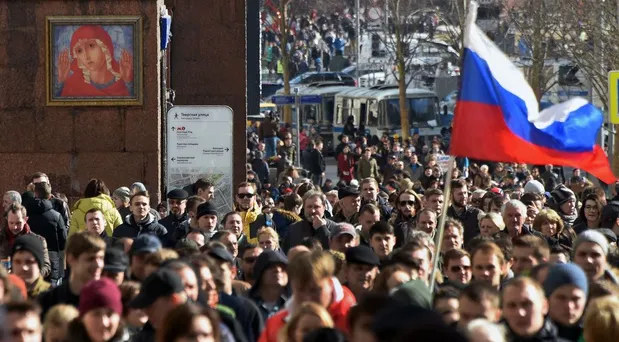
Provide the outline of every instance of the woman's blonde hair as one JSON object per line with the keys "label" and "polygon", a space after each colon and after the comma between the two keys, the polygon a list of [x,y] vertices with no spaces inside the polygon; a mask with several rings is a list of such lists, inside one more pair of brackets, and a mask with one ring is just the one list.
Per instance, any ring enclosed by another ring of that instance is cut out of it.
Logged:
{"label": "woman's blonde hair", "polygon": [[556,211],[549,209],[543,209],[538,213],[533,222],[533,229],[537,230],[537,231],[541,232],[541,226],[545,223],[555,223],[557,226],[557,235],[562,233],[564,226],[563,221]]}
{"label": "woman's blonde hair", "polygon": [[324,307],[318,304],[311,302],[304,302],[299,307],[285,326],[280,332],[279,335],[278,342],[285,342],[294,341],[294,337],[293,335],[301,319],[302,318],[307,315],[312,315],[320,319],[323,327],[333,328],[334,324],[333,319]]}
{"label": "woman's blonde hair", "polygon": [[267,235],[268,237],[274,241],[277,246],[278,249],[279,247],[279,234],[272,228],[267,226],[263,226],[262,228],[258,230],[256,237],[258,239],[263,235]]}
{"label": "woman's blonde hair", "polygon": [[619,341],[619,325],[616,323],[619,322],[619,299],[613,296],[604,296],[590,302],[588,307],[584,316],[584,325],[583,336],[585,340],[589,342],[608,341]]}
{"label": "woman's blonde hair", "polygon": [[478,218],[479,225],[481,225],[482,220],[487,219],[491,220],[492,223],[501,231],[503,231],[505,227],[505,224],[503,220],[502,216],[497,213],[492,212],[488,213],[483,213],[482,211],[482,213]]}
{"label": "woman's blonde hair", "polygon": [[46,314],[43,326],[44,331],[48,330],[51,326],[58,327],[68,327],[69,323],[79,316],[79,312],[74,306],[70,305],[63,304],[59,304],[52,307],[48,313]]}

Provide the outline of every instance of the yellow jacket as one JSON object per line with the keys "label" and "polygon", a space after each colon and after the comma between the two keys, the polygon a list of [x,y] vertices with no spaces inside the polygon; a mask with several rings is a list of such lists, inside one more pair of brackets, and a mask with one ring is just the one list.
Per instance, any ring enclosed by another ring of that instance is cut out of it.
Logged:
{"label": "yellow jacket", "polygon": [[77,232],[84,231],[86,227],[85,222],[85,214],[91,209],[96,208],[101,210],[106,220],[106,226],[105,230],[108,236],[112,236],[113,231],[117,226],[121,225],[123,221],[116,207],[114,202],[110,196],[103,194],[101,194],[95,197],[80,199],[74,204],[72,214],[69,232],[69,236]]}

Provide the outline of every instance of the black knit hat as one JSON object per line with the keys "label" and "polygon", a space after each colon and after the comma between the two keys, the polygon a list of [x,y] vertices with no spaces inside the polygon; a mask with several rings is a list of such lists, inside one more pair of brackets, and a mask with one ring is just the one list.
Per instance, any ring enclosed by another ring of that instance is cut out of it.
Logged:
{"label": "black knit hat", "polygon": [[44,263],[44,253],[43,246],[41,240],[37,236],[30,234],[26,234],[20,236],[15,239],[11,253],[11,259],[15,253],[19,251],[28,251],[33,255],[37,262],[40,268],[42,268]]}
{"label": "black knit hat", "polygon": [[572,198],[575,198],[575,195],[573,191],[568,188],[564,185],[560,185],[553,190],[551,192],[551,198],[550,203],[559,206],[565,203]]}
{"label": "black knit hat", "polygon": [[197,211],[196,220],[205,215],[212,215],[216,216],[218,215],[216,206],[215,205],[209,202],[204,202],[197,207]]}

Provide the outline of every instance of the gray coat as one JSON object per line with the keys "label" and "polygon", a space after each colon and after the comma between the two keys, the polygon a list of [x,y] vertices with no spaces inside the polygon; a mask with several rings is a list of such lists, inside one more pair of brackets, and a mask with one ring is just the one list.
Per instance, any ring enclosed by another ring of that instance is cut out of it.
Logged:
{"label": "gray coat", "polygon": [[326,224],[316,229],[314,229],[311,222],[304,220],[291,224],[288,228],[288,232],[284,240],[283,247],[284,252],[287,254],[291,248],[301,244],[304,238],[312,237],[319,240],[325,250],[329,248],[329,239],[330,233],[337,223],[325,218]]}

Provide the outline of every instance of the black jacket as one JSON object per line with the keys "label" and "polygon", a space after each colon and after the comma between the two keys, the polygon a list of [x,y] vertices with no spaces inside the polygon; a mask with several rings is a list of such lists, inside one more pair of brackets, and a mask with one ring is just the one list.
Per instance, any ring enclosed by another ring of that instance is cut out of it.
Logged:
{"label": "black jacket", "polygon": [[26,192],[22,197],[23,204],[26,209],[29,218],[28,223],[32,232],[41,236],[46,239],[48,251],[64,251],[67,237],[67,227],[60,213],[54,210],[50,200],[42,199],[36,199],[31,192]]}
{"label": "black jacket", "polygon": [[310,173],[315,175],[319,175],[324,172],[325,172],[326,168],[326,163],[323,154],[318,150],[314,148],[311,151],[308,158],[308,166]]}
{"label": "black jacket", "polygon": [[229,295],[224,293],[219,293],[219,304],[229,307],[235,312],[235,319],[239,322],[248,341],[257,341],[260,336],[261,332],[264,327],[264,320],[263,320],[259,310],[252,300],[242,297],[233,295]]}
{"label": "black jacket", "polygon": [[517,335],[513,332],[506,322],[505,325],[507,332],[507,340],[511,342],[568,342],[568,340],[564,339],[559,336],[558,328],[549,320],[551,319],[546,319],[544,325],[541,330],[537,332],[534,336],[528,338],[524,338]]}
{"label": "black jacket", "polygon": [[41,318],[44,319],[47,312],[54,306],[58,304],[64,304],[71,305],[77,308],[79,305],[79,296],[71,292],[69,285],[69,281],[66,281],[57,287],[50,289],[50,290],[39,295],[37,299],[42,309]]}
{"label": "black jacket", "polygon": [[166,241],[164,241],[164,245],[168,247],[174,247],[178,239],[176,234],[179,227],[183,222],[187,221],[189,217],[188,214],[184,214],[179,217],[174,214],[169,214],[168,216],[160,220],[159,219],[159,224],[165,227],[167,231]]}
{"label": "black jacket", "polygon": [[155,341],[156,333],[153,327],[150,322],[147,322],[140,331],[139,333],[134,336],[132,342],[150,342]]}
{"label": "black jacket", "polygon": [[304,220],[294,223],[289,227],[288,232],[284,240],[283,247],[284,252],[287,253],[289,249],[301,244],[304,238],[310,237],[317,238],[321,243],[325,250],[329,249],[329,239],[330,233],[335,226],[336,223],[326,218],[326,224],[314,230],[313,224],[305,219]]}
{"label": "black jacket", "polygon": [[479,234],[478,216],[481,211],[477,208],[471,206],[467,206],[465,210],[461,214],[457,214],[452,204],[447,210],[447,216],[459,220],[463,224],[464,230],[464,245],[467,245],[470,240]]}
{"label": "black jacket", "polygon": [[142,222],[136,223],[133,215],[128,216],[128,219],[126,218],[124,223],[116,228],[113,233],[114,238],[134,238],[141,234],[147,233],[155,235],[159,237],[163,242],[168,230],[162,225],[158,223],[153,215],[149,213],[146,219]]}
{"label": "black jacket", "polygon": [[66,230],[68,231],[70,227],[70,215],[69,217],[70,210],[67,203],[62,200],[58,198],[52,197],[50,200],[53,209],[59,213],[63,219],[64,222],[66,226]]}

